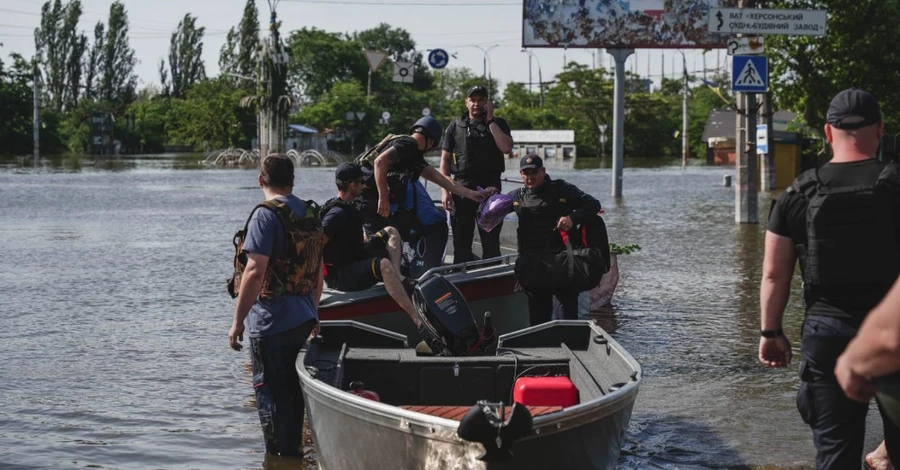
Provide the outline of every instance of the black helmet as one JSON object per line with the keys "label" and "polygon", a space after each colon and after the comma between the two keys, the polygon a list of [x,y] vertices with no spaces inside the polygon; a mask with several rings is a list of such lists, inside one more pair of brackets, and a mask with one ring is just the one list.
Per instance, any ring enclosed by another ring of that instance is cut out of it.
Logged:
{"label": "black helmet", "polygon": [[422,325],[420,332],[428,345],[435,354],[458,356],[469,354],[479,345],[481,338],[475,319],[465,299],[456,287],[440,275],[435,275],[416,285],[413,297],[413,302]]}
{"label": "black helmet", "polygon": [[424,116],[416,121],[410,129],[409,133],[412,134],[416,132],[417,128],[422,128],[422,133],[427,137],[431,139],[436,143],[441,142],[442,132],[442,127],[437,120],[430,116]]}

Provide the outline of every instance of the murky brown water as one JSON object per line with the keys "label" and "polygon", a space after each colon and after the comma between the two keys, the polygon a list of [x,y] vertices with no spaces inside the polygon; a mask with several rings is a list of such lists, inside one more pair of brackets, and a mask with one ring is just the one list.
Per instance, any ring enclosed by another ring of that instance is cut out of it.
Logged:
{"label": "murky brown water", "polygon": [[[303,468],[303,462],[264,458],[261,434],[251,399],[247,355],[229,350],[226,337],[234,304],[223,288],[232,257],[231,237],[260,196],[253,170],[201,170],[189,159],[82,160],[80,171],[71,171],[72,163],[35,170],[12,159],[0,167],[0,282],[4,293],[0,315],[0,468]],[[643,251],[619,258],[622,275],[612,311],[596,314],[600,322],[643,364],[645,375],[620,464],[622,469],[807,468],[814,460],[810,434],[795,410],[796,369],[766,370],[757,363],[758,291],[764,226],[733,223],[733,188],[722,188],[722,176],[732,169],[652,165],[626,168],[622,201],[610,199],[610,169],[550,170],[553,177],[562,177],[597,196],[604,206],[613,242],[641,244]],[[295,193],[322,201],[333,193],[331,168],[298,171]],[[786,330],[797,347],[802,310],[796,291],[786,318]],[[877,413],[872,411],[867,439],[873,448],[881,438]],[[766,194],[759,206],[768,208]]]}

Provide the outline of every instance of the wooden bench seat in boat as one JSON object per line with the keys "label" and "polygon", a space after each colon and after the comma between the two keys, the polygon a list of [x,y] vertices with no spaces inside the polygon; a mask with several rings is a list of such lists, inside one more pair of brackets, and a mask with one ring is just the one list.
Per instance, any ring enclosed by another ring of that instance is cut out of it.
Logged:
{"label": "wooden bench seat in boat", "polygon": [[[433,406],[411,405],[402,405],[402,409],[416,412],[447,419],[458,421],[462,419],[472,406]],[[559,406],[526,406],[533,417],[561,411],[563,408]]]}

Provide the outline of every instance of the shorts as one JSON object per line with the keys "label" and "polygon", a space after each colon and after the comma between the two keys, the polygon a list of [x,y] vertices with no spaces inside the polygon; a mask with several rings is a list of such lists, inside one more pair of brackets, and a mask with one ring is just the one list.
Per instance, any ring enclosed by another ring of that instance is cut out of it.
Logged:
{"label": "shorts", "polygon": [[382,281],[381,265],[381,261],[385,257],[373,257],[352,263],[338,270],[336,275],[332,275],[326,280],[329,287],[338,290],[348,292],[359,291],[367,289]]}

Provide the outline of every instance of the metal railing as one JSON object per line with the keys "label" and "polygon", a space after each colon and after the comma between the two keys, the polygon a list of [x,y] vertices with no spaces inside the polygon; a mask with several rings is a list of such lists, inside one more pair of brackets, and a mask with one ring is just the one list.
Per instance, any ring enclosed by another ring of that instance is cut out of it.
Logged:
{"label": "metal railing", "polygon": [[475,268],[480,266],[495,265],[510,265],[518,256],[517,252],[516,254],[509,254],[491,258],[435,267],[428,270],[416,279],[420,282],[432,275],[447,273],[452,271],[464,273],[468,272],[470,268]]}

